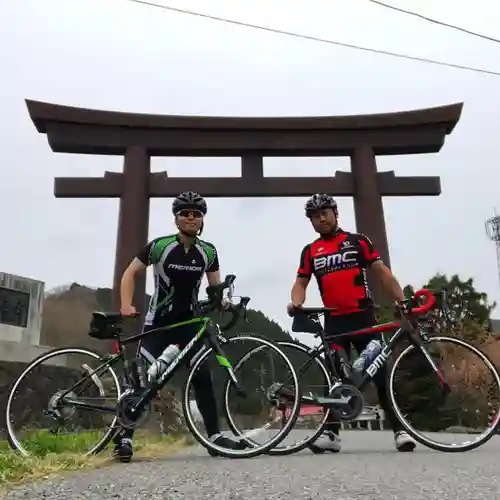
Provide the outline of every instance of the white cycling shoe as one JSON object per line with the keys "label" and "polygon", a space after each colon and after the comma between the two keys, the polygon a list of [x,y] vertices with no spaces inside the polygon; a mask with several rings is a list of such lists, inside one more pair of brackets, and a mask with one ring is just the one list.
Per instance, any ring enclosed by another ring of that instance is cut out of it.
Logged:
{"label": "white cycling shoe", "polygon": [[[334,453],[341,451],[342,441],[340,437],[330,431],[325,431],[314,443],[309,445],[309,449],[316,454],[320,454],[328,451]],[[405,431],[399,431],[394,434],[394,439],[396,450],[400,452],[412,452],[416,446],[416,441]]]}
{"label": "white cycling shoe", "polygon": [[316,454],[324,453],[326,451],[336,453],[340,451],[342,446],[342,440],[336,434],[331,431],[325,431],[318,437],[314,443],[309,445],[309,449]]}
{"label": "white cycling shoe", "polygon": [[394,434],[394,438],[395,444],[397,451],[402,452],[411,452],[415,449],[416,445],[416,441],[405,431],[399,431]]}

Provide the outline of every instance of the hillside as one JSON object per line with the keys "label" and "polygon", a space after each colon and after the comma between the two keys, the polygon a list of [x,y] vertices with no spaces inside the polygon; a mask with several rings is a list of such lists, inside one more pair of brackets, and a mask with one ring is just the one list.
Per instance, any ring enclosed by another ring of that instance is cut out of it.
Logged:
{"label": "hillside", "polygon": [[[41,338],[41,344],[56,347],[78,345],[101,350],[104,344],[88,336],[88,327],[92,311],[98,310],[105,311],[112,310],[111,303],[111,288],[100,288],[94,289],[74,283],[70,285],[51,290],[47,293],[44,303]],[[279,324],[268,318],[260,311],[249,309],[248,314],[249,323],[244,323],[242,318],[233,330],[242,333],[259,333],[275,340],[290,339],[289,334],[281,328]]]}

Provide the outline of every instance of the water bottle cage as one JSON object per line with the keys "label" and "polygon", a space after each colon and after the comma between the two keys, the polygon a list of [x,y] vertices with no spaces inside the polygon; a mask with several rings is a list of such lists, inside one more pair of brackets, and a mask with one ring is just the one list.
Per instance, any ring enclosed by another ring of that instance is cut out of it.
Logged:
{"label": "water bottle cage", "polygon": [[143,361],[140,357],[135,357],[137,358],[132,359],[129,366],[129,372],[128,376],[129,380],[126,384],[127,388],[136,389],[144,388],[146,384],[146,378],[144,366]]}
{"label": "water bottle cage", "polygon": [[340,375],[343,381],[346,382],[350,382],[352,378],[352,368],[350,364],[341,359],[340,364]]}

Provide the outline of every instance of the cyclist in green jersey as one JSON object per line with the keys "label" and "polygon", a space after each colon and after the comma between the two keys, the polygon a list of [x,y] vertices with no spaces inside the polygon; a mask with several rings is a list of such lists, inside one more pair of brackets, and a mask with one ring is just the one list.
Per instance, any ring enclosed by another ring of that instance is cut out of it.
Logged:
{"label": "cyclist in green jersey", "polygon": [[[209,285],[220,284],[220,275],[218,255],[214,245],[199,238],[203,229],[203,221],[207,211],[206,201],[198,194],[190,191],[180,194],[173,202],[172,209],[178,233],[157,238],[148,243],[136,256],[124,273],[121,282],[121,312],[125,317],[137,314],[133,302],[135,276],[149,266],[153,267],[155,288],[151,298],[144,325],[143,332],[187,320],[194,317],[202,278],[206,274]],[[195,398],[209,436],[217,445],[227,448],[240,449],[247,447],[242,441],[237,441],[225,436],[220,432],[215,398],[212,383],[211,374],[207,367],[202,366],[198,370],[193,383],[195,390]],[[197,333],[199,326],[195,324],[177,328],[171,331],[160,331],[145,337],[139,346],[140,354],[153,363],[169,345],[176,345],[182,349]],[[129,462],[132,456],[132,442],[133,430],[123,430],[115,439],[115,455],[121,462]]]}

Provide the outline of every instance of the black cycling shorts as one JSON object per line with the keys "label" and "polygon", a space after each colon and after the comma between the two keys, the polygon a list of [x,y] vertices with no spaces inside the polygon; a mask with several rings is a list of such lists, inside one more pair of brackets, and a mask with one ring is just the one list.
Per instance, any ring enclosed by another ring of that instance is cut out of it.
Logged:
{"label": "black cycling shorts", "polygon": [[327,339],[332,345],[336,344],[342,347],[349,352],[351,345],[360,353],[372,339],[381,340],[381,333],[371,333],[363,335],[344,336],[337,339],[336,336],[342,334],[371,327],[377,324],[373,310],[362,311],[340,316],[329,316],[325,315],[325,323],[324,327]]}
{"label": "black cycling shorts", "polygon": [[[152,331],[162,327],[182,321],[177,319],[174,321],[167,318],[159,324],[151,325],[144,325],[143,332],[151,331],[152,333],[142,338],[138,347],[139,353],[147,359],[148,363],[151,363],[160,356],[167,346],[174,344],[179,345],[181,349],[184,347],[195,337],[201,326],[201,323],[195,323],[182,326],[167,331],[161,330],[154,332]],[[189,361],[192,357],[200,349],[194,349],[186,356],[185,360]]]}

